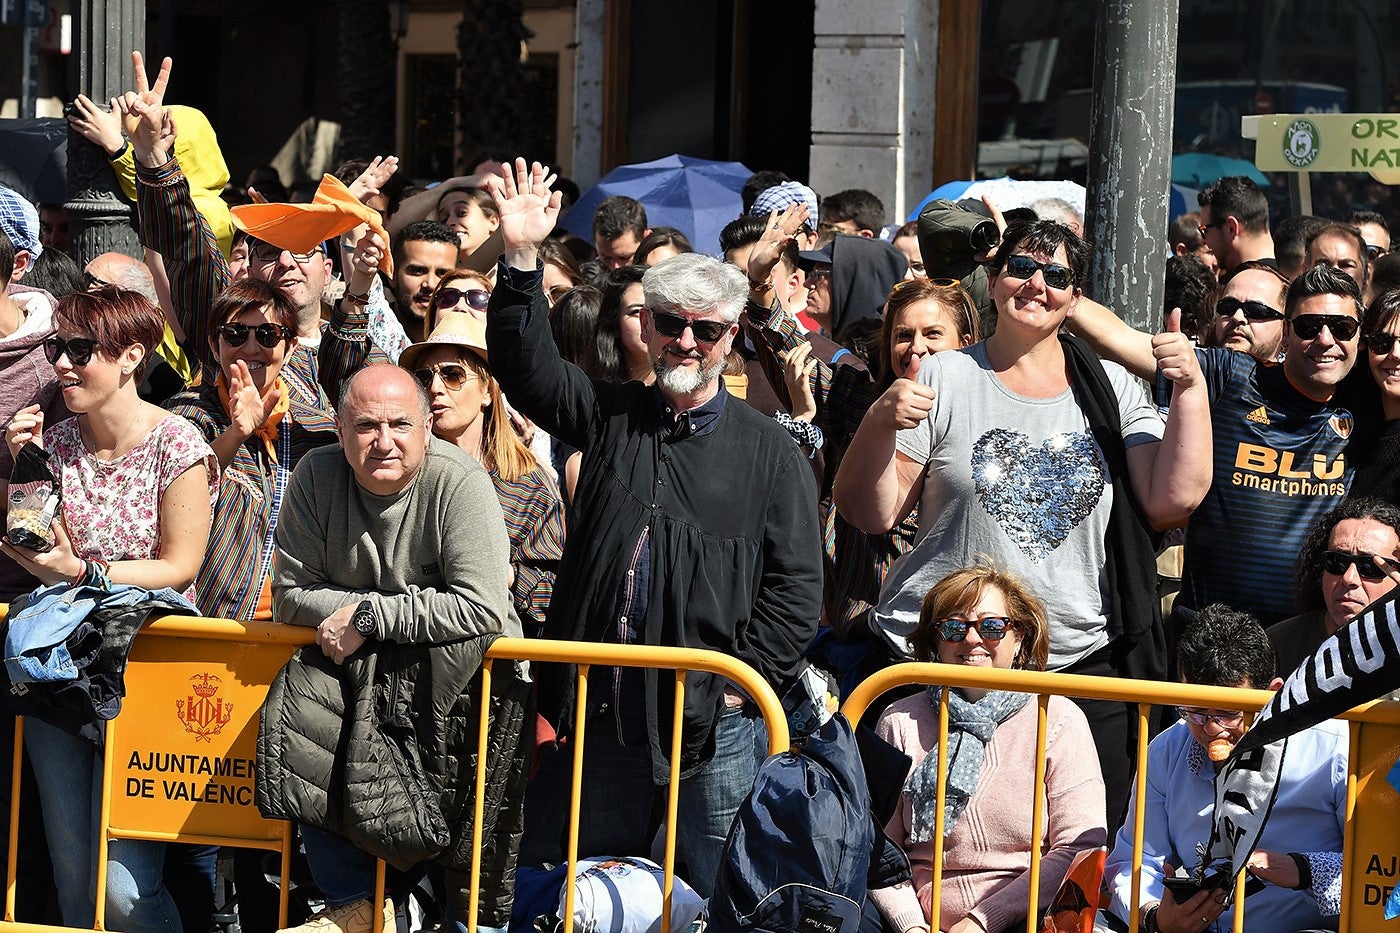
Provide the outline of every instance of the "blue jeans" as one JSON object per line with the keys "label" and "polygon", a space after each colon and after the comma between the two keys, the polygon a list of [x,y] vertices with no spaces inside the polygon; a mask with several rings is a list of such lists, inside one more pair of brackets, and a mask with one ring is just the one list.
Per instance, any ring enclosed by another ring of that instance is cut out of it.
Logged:
{"label": "blue jeans", "polygon": [[[93,744],[33,718],[24,720],[24,746],[36,776],[58,898],[65,926],[91,928],[94,922],[102,773],[102,757]],[[181,933],[180,916],[162,880],[165,844],[145,841],[115,840],[108,847],[106,910],[106,927],[127,933]]]}
{"label": "blue jeans", "polygon": [[308,825],[298,824],[312,879],[322,893],[326,905],[333,908],[373,898],[376,859],[342,837]]}
{"label": "blue jeans", "polygon": [[[726,708],[716,724],[715,755],[700,771],[681,781],[676,830],[680,852],[688,867],[687,881],[704,897],[712,895],[723,847],[737,810],[753,785],[758,769],[767,752],[767,734],[764,722],[747,703],[743,708]],[[666,788],[654,785],[649,747],[620,745],[611,711],[591,715],[586,738],[579,824],[579,857],[616,856],[648,856],[653,817],[664,805]],[[525,829],[520,852],[520,865],[558,864],[564,860],[573,751],[567,748],[548,754],[526,792]]]}

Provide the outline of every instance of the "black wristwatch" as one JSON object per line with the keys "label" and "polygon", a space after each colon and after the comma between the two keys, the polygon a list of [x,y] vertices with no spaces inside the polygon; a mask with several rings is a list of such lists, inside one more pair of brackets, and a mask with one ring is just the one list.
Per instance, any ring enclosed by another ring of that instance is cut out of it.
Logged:
{"label": "black wristwatch", "polygon": [[352,623],[357,632],[366,639],[373,638],[376,632],[377,620],[372,604],[369,600],[362,600],[357,607],[352,617]]}

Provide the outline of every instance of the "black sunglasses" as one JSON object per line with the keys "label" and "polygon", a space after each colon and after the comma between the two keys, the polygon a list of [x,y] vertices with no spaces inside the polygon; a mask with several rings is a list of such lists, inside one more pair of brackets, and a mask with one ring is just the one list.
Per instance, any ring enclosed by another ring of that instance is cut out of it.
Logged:
{"label": "black sunglasses", "polygon": [[1383,332],[1364,335],[1363,340],[1371,353],[1381,356],[1390,353],[1396,342],[1400,337],[1394,334]]}
{"label": "black sunglasses", "polygon": [[455,307],[464,297],[469,307],[478,311],[485,311],[488,307],[490,296],[490,292],[480,289],[468,289],[464,290],[451,287],[439,289],[434,299],[434,307],[439,310],[445,310]]}
{"label": "black sunglasses", "polygon": [[268,349],[274,348],[281,342],[290,338],[293,334],[287,326],[271,323],[265,323],[255,326],[239,323],[227,323],[217,327],[217,332],[225,345],[231,349],[243,347],[251,331],[259,345]]}
{"label": "black sunglasses", "polygon": [[731,323],[709,320],[693,320],[666,311],[652,310],[651,315],[656,330],[665,337],[680,337],[688,326],[696,341],[711,344],[720,340],[731,327]]}
{"label": "black sunglasses", "polygon": [[1200,236],[1204,238],[1206,236],[1209,229],[1223,226],[1228,219],[1228,217],[1206,224],[1198,225],[1197,229]]}
{"label": "black sunglasses", "polygon": [[1045,284],[1050,288],[1060,290],[1070,288],[1072,277],[1070,269],[1058,263],[1042,263],[1029,256],[1022,254],[1016,254],[1008,257],[1004,269],[1006,275],[1019,280],[1030,280],[1038,269],[1042,274]]}
{"label": "black sunglasses", "polygon": [[1005,617],[988,617],[977,620],[947,619],[938,623],[939,633],[942,640],[952,642],[960,642],[965,640],[969,628],[975,629],[983,641],[999,641],[1005,636],[1008,630],[1015,627],[1015,621]]}
{"label": "black sunglasses", "polygon": [[318,253],[322,252],[324,247],[319,245],[310,252],[300,253],[287,250],[266,242],[249,238],[249,258],[263,264],[276,262],[284,251],[289,253],[296,262],[307,262]]}
{"label": "black sunglasses", "polygon": [[42,345],[46,357],[51,364],[55,364],[61,356],[66,355],[73,366],[83,366],[89,363],[95,350],[99,346],[98,341],[90,338],[70,338],[66,340],[55,335],[44,339]]}
{"label": "black sunglasses", "polygon": [[1387,579],[1387,575],[1383,569],[1375,563],[1375,558],[1372,554],[1364,552],[1357,553],[1329,550],[1322,555],[1323,571],[1336,576],[1343,576],[1349,567],[1354,565],[1362,579],[1375,582]]}
{"label": "black sunglasses", "polygon": [[431,389],[434,377],[440,378],[447,389],[454,392],[460,390],[466,382],[477,377],[475,373],[470,371],[464,366],[458,364],[444,363],[431,367],[427,367],[416,370],[413,374],[415,378],[425,389]]}
{"label": "black sunglasses", "polygon": [[93,291],[113,284],[95,275],[89,271],[84,270],[83,274],[84,282],[84,291]]}
{"label": "black sunglasses", "polygon": [[1243,309],[1245,319],[1252,321],[1262,321],[1281,320],[1285,316],[1283,312],[1257,300],[1242,300],[1228,296],[1220,299],[1216,305],[1216,315],[1224,317],[1233,317],[1237,311]]}
{"label": "black sunglasses", "polygon": [[1299,339],[1310,340],[1316,338],[1324,326],[1328,328],[1333,338],[1339,341],[1346,341],[1352,339],[1358,331],[1360,323],[1357,319],[1346,315],[1322,314],[1304,314],[1292,318],[1289,324]]}

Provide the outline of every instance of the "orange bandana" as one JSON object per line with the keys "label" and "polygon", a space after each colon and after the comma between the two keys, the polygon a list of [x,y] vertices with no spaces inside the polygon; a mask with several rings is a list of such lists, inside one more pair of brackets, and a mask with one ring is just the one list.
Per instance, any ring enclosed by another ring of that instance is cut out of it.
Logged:
{"label": "orange bandana", "polygon": [[385,248],[379,267],[387,275],[392,275],[393,264],[389,248],[390,243],[379,212],[361,203],[343,182],[329,174],[325,174],[311,203],[275,203],[239,205],[230,209],[234,225],[254,237],[277,247],[299,253],[309,253],[325,241],[336,238],[365,221],[380,238]]}
{"label": "orange bandana", "polygon": [[[280,390],[280,398],[272,412],[259,428],[255,430],[254,435],[263,441],[268,454],[273,462],[277,462],[276,445],[279,423],[289,410],[290,388],[279,375],[274,388]],[[220,371],[216,380],[216,386],[221,404],[225,412],[231,414],[230,399],[224,374]]]}

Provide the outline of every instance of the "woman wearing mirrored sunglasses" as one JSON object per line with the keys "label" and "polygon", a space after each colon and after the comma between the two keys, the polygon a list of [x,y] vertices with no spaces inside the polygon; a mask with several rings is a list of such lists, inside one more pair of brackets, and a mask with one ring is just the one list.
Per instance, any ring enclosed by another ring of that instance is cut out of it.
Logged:
{"label": "woman wearing mirrored sunglasses", "polygon": [[480,462],[490,475],[503,511],[511,546],[512,592],[515,608],[527,635],[537,635],[542,629],[564,543],[564,511],[557,487],[529,447],[519,438],[508,414],[504,397],[489,368],[484,323],[471,314],[446,310],[428,340],[409,346],[400,357],[400,366],[409,370],[428,392],[432,413],[434,435],[460,448]]}
{"label": "woman wearing mirrored sunglasses", "polygon": [[1350,455],[1357,470],[1349,493],[1354,496],[1374,496],[1393,503],[1400,502],[1400,290],[1384,291],[1373,300],[1364,317],[1362,325],[1362,349],[1372,378],[1378,386],[1384,424],[1370,442]]}
{"label": "woman wearing mirrored sunglasses", "polygon": [[[1083,342],[1060,331],[1079,303],[1090,247],[1069,228],[1052,220],[1009,226],[991,262],[990,297],[997,314],[996,332],[972,347],[928,356],[915,379],[899,380],[870,408],[843,459],[835,481],[835,505],[851,524],[873,534],[891,529],[919,505],[918,543],[890,571],[869,626],[897,658],[907,656],[923,593],[972,553],[985,552],[1040,591],[1058,594],[1050,610],[1049,670],[1158,679],[1166,675],[1165,639],[1155,587],[1156,569],[1151,525],[1167,527],[1183,522],[1208,491],[1212,474],[1209,400],[1190,341],[1179,330],[1153,338],[1155,355],[1176,393],[1165,423],[1142,385],[1120,366],[1102,361]],[[1125,704],[1084,700],[1083,708],[1099,743],[1111,814],[1117,817],[1128,792],[1133,767],[1122,738],[1133,728],[1133,714]]]}
{"label": "woman wearing mirrored sunglasses", "polygon": [[[54,547],[43,554],[3,542],[0,549],[45,585],[76,584],[104,588],[110,584],[129,584],[149,590],[168,588],[194,601],[194,584],[209,536],[212,504],[219,482],[217,462],[203,436],[186,420],[140,399],[137,390],[148,361],[165,334],[162,311],[136,292],[107,286],[61,299],[54,310],[57,333],[44,346],[73,417],[46,427],[36,406],[21,410],[10,424],[6,440],[13,454],[27,441],[43,445],[62,488],[62,513],[53,524]],[[59,902],[66,926],[93,926],[98,814],[101,806],[102,756],[99,748],[36,715],[25,721],[24,750],[34,768]],[[181,918],[161,878],[166,846],[155,842],[123,840],[110,846],[104,895],[109,929],[178,932]]]}
{"label": "woman wearing mirrored sunglasses", "polygon": [[[1029,899],[1031,849],[1037,846],[1042,856],[1037,903],[1048,906],[1076,853],[1105,844],[1104,786],[1085,716],[1071,700],[1051,696],[1047,709],[1045,786],[1035,786],[1038,706],[1030,694],[959,687],[948,690],[948,763],[938,762],[938,720],[943,688],[933,686],[889,705],[878,721],[876,733],[913,758],[913,766],[886,833],[910,855],[912,882],[870,892],[890,928],[980,933],[1024,927]],[[1049,651],[1046,608],[1016,577],[987,563],[955,570],[931,588],[922,602],[918,624],[910,637],[914,659],[967,668],[1043,670]],[[947,774],[943,829],[944,856],[939,917],[931,917],[936,806],[940,770]],[[1038,794],[1046,801],[1042,836],[1032,840],[1032,804]]]}
{"label": "woman wearing mirrored sunglasses", "polygon": [[333,416],[292,390],[283,375],[285,364],[297,346],[295,309],[278,288],[252,277],[234,283],[212,303],[210,349],[219,365],[215,381],[171,397],[166,406],[191,421],[210,443],[226,476],[218,497],[208,551],[197,578],[197,603],[205,616],[260,621],[271,620],[271,559],[276,518],[291,471],[307,452],[338,441]]}

